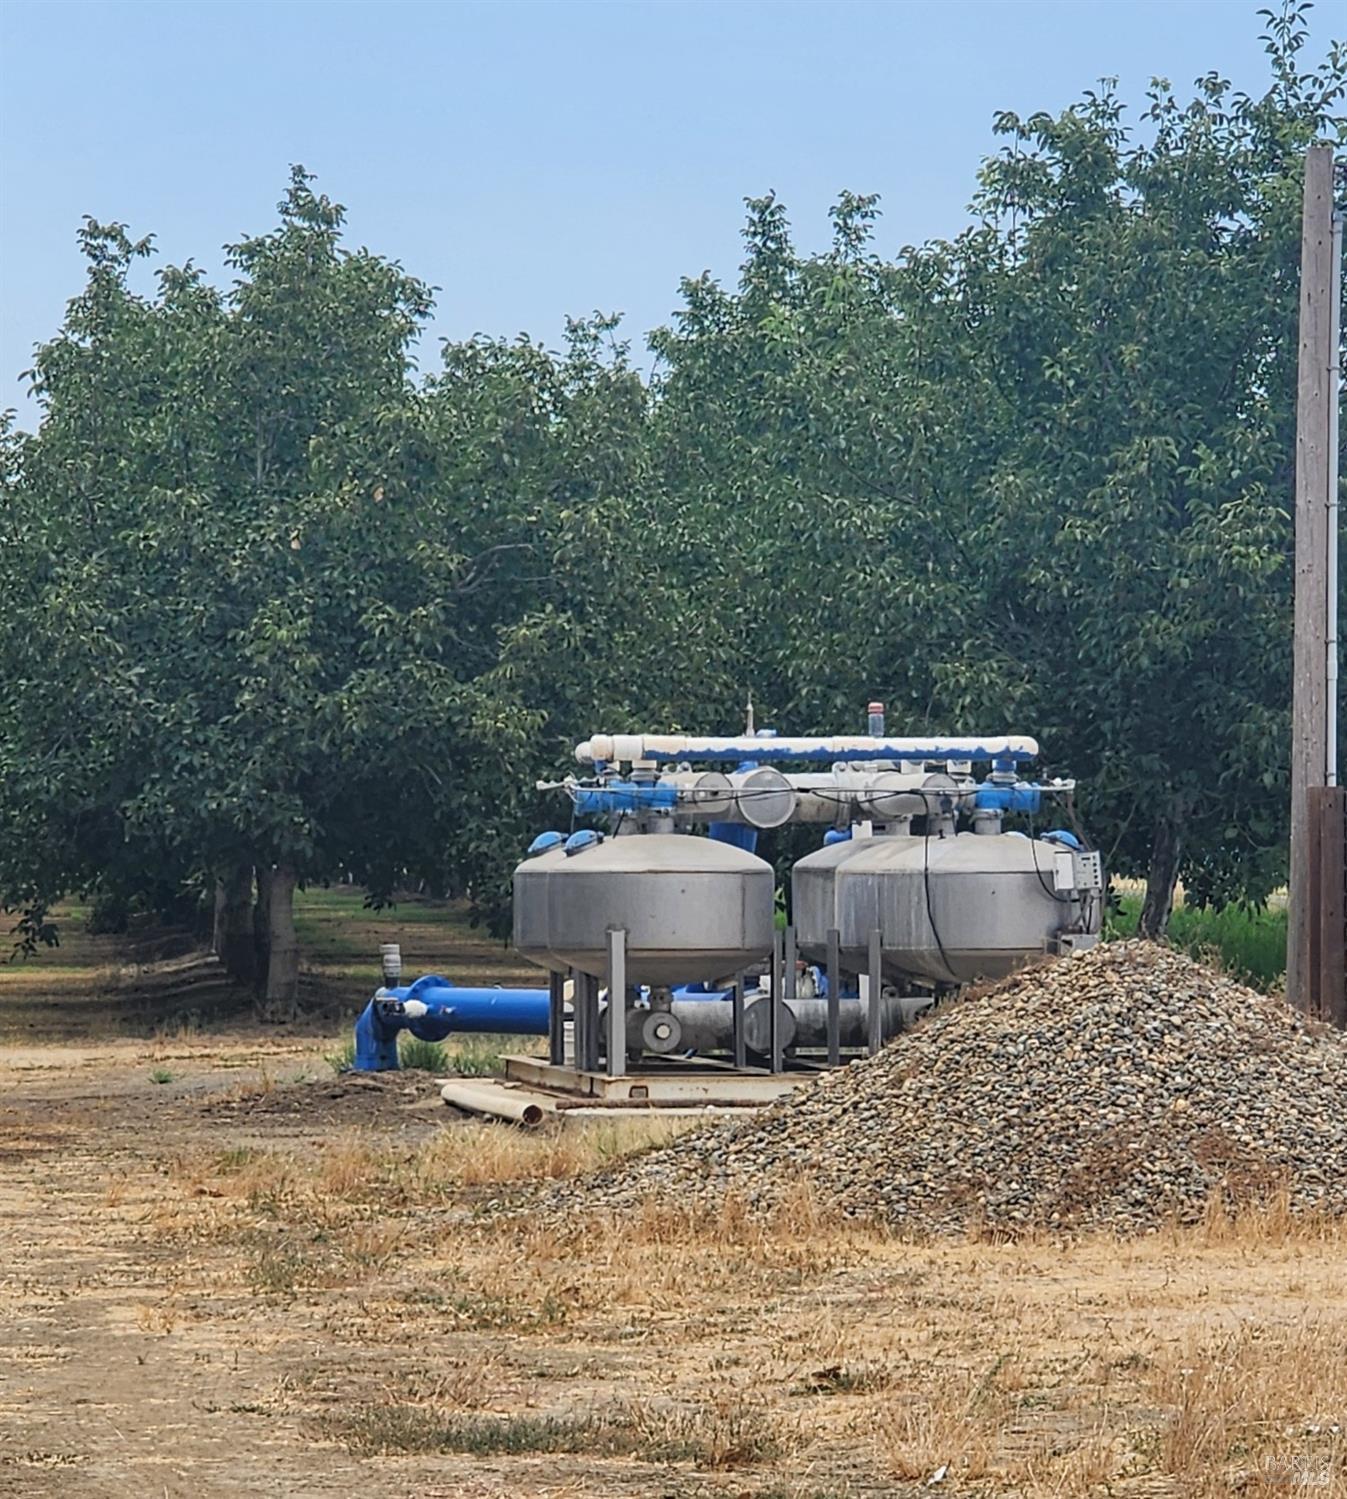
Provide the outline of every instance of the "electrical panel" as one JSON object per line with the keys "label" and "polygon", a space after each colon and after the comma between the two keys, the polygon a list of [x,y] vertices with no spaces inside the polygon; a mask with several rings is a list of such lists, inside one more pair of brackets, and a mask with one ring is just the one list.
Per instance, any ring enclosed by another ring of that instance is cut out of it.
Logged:
{"label": "electrical panel", "polygon": [[1075,855],[1077,870],[1077,888],[1083,892],[1095,894],[1101,893],[1104,887],[1102,861],[1102,854],[1098,851],[1078,851]]}

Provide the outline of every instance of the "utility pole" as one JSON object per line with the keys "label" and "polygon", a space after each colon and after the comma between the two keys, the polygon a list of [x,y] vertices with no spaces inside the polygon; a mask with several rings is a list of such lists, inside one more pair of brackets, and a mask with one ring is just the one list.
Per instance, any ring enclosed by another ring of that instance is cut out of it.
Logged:
{"label": "utility pole", "polygon": [[1334,319],[1338,273],[1334,261],[1334,157],[1330,144],[1316,141],[1307,152],[1304,184],[1298,366],[1295,497],[1293,710],[1291,732],[1291,826],[1287,966],[1287,998],[1306,1013],[1317,1006],[1318,921],[1316,916],[1318,836],[1310,814],[1311,789],[1337,783],[1336,751],[1337,597],[1335,405],[1338,347]]}

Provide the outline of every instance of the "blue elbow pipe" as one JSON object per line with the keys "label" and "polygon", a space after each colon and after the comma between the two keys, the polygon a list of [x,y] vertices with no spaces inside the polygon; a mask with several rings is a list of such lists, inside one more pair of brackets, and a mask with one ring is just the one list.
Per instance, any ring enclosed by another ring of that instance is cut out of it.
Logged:
{"label": "blue elbow pipe", "polygon": [[546,989],[456,987],[440,975],[425,975],[410,986],[379,990],[356,1021],[354,1071],[396,1070],[399,1066],[396,1036],[404,1029],[423,1041],[440,1041],[454,1033],[479,1033],[547,1035],[549,994]]}
{"label": "blue elbow pipe", "polygon": [[[354,1071],[399,1070],[397,1037],[404,1030],[421,1040],[440,1041],[455,1033],[542,1035],[548,1034],[549,993],[546,989],[457,987],[439,975],[425,975],[410,986],[381,990],[371,999],[356,1021]],[[722,992],[693,988],[675,991],[679,999],[726,999]]]}

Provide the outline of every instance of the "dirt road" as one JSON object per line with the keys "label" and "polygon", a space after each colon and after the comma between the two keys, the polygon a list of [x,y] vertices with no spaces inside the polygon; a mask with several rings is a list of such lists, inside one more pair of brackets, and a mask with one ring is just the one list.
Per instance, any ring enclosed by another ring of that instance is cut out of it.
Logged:
{"label": "dirt road", "polygon": [[[17,1495],[289,1495],[355,1492],[358,1465],[331,1444],[309,1444],[283,1415],[269,1418],[287,1379],[325,1365],[314,1327],[304,1315],[282,1327],[265,1301],[220,1280],[206,1260],[156,1236],[149,1220],[168,1172],[193,1152],[266,1143],[302,1156],[321,1146],[329,1132],[358,1125],[390,1139],[424,1139],[445,1112],[427,1084],[341,1085],[309,1044],[229,1044],[115,1045],[10,1049],[0,1066],[0,1490]],[[405,1492],[434,1492],[415,1481]]]}

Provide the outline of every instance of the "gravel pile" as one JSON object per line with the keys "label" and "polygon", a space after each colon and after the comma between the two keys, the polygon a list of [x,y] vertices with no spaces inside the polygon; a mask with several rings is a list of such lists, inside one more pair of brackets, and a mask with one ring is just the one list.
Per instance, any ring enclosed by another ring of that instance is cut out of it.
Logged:
{"label": "gravel pile", "polygon": [[1012,1233],[1032,1227],[1142,1231],[1170,1217],[1195,1220],[1217,1192],[1233,1207],[1286,1189],[1293,1209],[1347,1213],[1347,1037],[1306,1026],[1290,1009],[1163,947],[1130,941],[1035,967],[951,1004],[873,1057],[832,1072],[789,1099],[745,1120],[708,1122],[669,1145],[555,1190],[539,1205],[548,1216],[630,1208],[650,1199],[714,1210],[730,1192],[754,1212],[767,1212],[807,1182],[821,1207],[931,1233],[975,1229]]}

